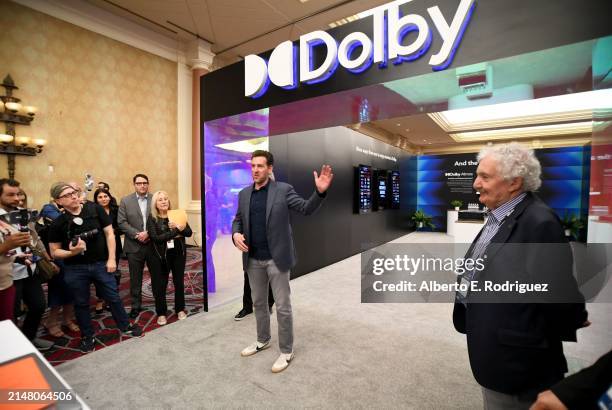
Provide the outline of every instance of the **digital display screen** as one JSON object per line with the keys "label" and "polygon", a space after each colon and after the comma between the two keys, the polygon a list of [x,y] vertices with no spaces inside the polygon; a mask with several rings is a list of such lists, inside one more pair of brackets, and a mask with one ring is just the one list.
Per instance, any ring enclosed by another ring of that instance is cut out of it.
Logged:
{"label": "digital display screen", "polygon": [[360,165],[357,167],[358,209],[358,213],[366,213],[372,211],[372,189],[371,185],[372,181],[372,169],[370,166]]}
{"label": "digital display screen", "polygon": [[386,181],[382,180],[379,180],[379,195],[381,199],[385,199],[386,197]]}
{"label": "digital display screen", "polygon": [[400,206],[400,175],[398,171],[392,171],[390,176],[391,180],[391,207],[397,210]]}

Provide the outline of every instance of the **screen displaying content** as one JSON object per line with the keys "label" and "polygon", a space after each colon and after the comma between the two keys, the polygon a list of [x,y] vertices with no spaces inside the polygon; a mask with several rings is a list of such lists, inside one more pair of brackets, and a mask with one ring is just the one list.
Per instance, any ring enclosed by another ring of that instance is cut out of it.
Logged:
{"label": "screen displaying content", "polygon": [[372,212],[372,167],[365,165],[360,165],[355,168],[355,201],[354,212],[361,214]]}
{"label": "screen displaying content", "polygon": [[391,198],[391,209],[400,209],[400,175],[399,171],[392,171],[390,174]]}
{"label": "screen displaying content", "polygon": [[374,210],[383,210],[389,208],[390,188],[388,182],[388,170],[374,170],[375,180],[375,192],[376,194],[374,202]]}

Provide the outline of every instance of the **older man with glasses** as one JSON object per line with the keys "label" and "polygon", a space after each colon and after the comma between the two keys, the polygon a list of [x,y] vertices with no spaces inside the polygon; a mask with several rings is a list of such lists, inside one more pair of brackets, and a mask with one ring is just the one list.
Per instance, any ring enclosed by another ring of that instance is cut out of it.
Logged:
{"label": "older man with glasses", "polygon": [[66,211],[52,223],[49,232],[49,246],[53,257],[64,260],[65,282],[72,291],[75,301],[75,313],[82,335],[80,350],[85,353],[94,350],[96,341],[90,315],[90,286],[93,282],[110,306],[112,315],[118,327],[124,335],[141,336],[143,331],[137,326],[129,322],[127,314],[120,299],[114,278],[112,274],[117,268],[115,258],[115,239],[111,220],[101,206],[89,201],[81,203],[78,191],[66,183],[56,183],[51,192],[53,199]]}

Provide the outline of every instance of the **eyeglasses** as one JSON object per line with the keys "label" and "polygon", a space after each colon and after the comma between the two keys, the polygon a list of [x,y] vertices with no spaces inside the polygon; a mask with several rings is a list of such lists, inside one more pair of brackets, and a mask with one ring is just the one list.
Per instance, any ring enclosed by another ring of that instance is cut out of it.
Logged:
{"label": "eyeglasses", "polygon": [[147,185],[150,183],[146,182],[136,182],[133,184],[138,185]]}
{"label": "eyeglasses", "polygon": [[78,197],[78,195],[79,195],[77,191],[74,191],[67,193],[58,197],[58,199],[64,199],[69,198],[75,196],[73,197]]}

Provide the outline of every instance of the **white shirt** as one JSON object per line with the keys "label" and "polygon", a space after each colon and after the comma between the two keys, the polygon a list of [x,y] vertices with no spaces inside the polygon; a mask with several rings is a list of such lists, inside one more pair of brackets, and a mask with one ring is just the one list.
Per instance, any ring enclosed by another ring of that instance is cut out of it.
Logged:
{"label": "white shirt", "polygon": [[[13,279],[14,281],[27,278],[29,276],[27,268],[25,265],[18,263],[13,263]],[[20,246],[14,249],[17,257],[24,254]],[[8,213],[6,210],[0,207],[0,215]],[[34,272],[36,265],[34,262],[30,267],[32,272]]]}

